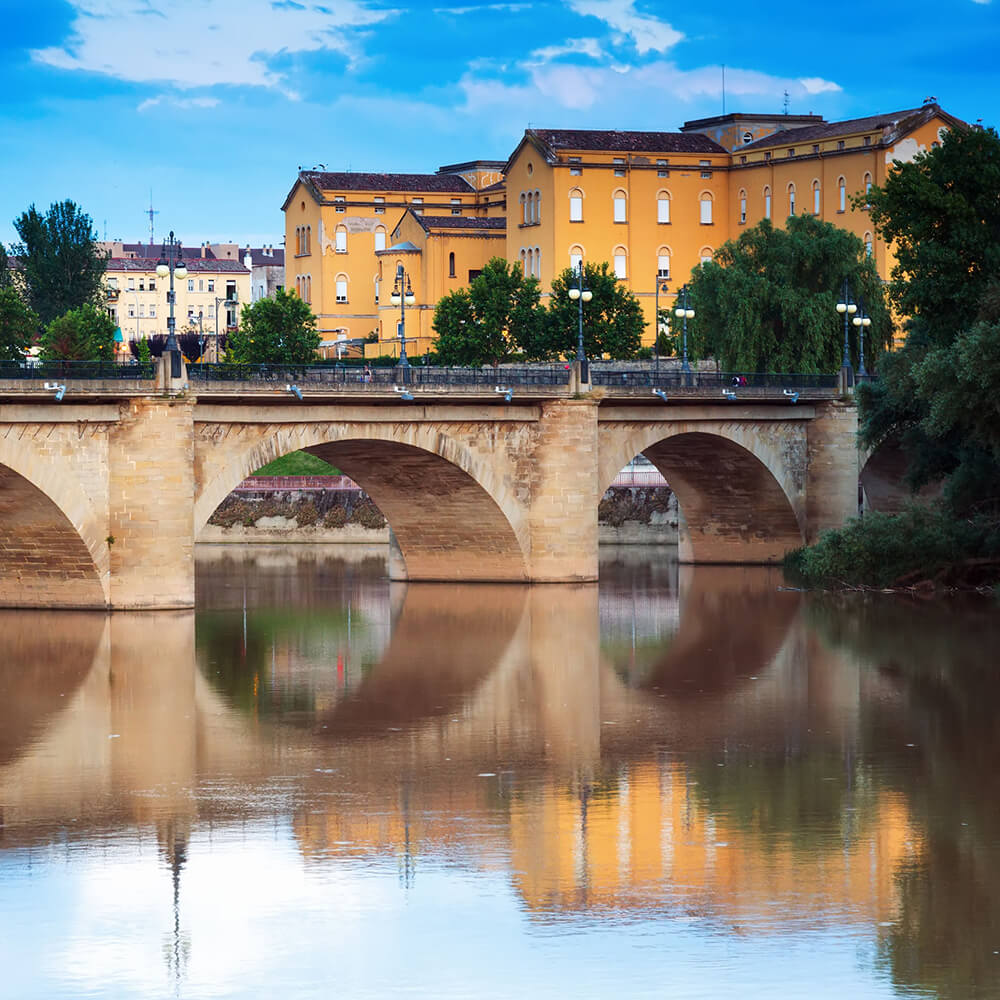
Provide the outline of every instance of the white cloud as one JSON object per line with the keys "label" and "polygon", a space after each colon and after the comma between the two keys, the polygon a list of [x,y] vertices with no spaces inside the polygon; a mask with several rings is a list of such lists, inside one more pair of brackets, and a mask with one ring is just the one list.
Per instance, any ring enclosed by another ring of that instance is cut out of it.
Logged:
{"label": "white cloud", "polygon": [[565,55],[584,55],[599,61],[605,57],[605,53],[598,40],[593,38],[571,39],[563,44],[559,44],[542,47],[532,51],[526,65],[539,64],[550,62]]}
{"label": "white cloud", "polygon": [[808,94],[816,94],[841,91],[841,87],[835,83],[819,78],[800,78],[798,81]]}
{"label": "white cloud", "polygon": [[70,0],[76,11],[72,34],[63,45],[37,50],[31,54],[38,61],[57,68],[98,73],[133,82],[165,82],[184,89],[222,84],[281,87],[282,75],[268,68],[267,59],[278,54],[324,51],[337,52],[353,64],[360,56],[356,30],[392,17],[395,11],[370,9],[362,0],[329,0],[326,6],[287,0],[175,0],[154,10],[147,0]]}
{"label": "white cloud", "polygon": [[682,40],[684,36],[665,21],[636,11],[634,0],[568,0],[569,6],[575,13],[600,19],[620,35],[630,37],[640,55],[650,52],[664,52]]}
{"label": "white cloud", "polygon": [[518,12],[532,8],[532,3],[502,2],[496,2],[472,6],[448,7],[433,8],[432,12],[436,14],[446,14],[458,16],[473,13],[479,13],[485,11]]}
{"label": "white cloud", "polygon": [[187,98],[180,98],[169,95],[161,95],[142,101],[137,107],[137,111],[143,112],[159,105],[166,105],[184,110],[214,108],[221,102],[216,98],[207,96]]}

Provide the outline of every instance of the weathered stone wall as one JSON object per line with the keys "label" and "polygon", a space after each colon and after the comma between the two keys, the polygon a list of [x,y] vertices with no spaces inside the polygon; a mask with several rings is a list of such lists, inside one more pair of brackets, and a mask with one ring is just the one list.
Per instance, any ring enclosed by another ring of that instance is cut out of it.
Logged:
{"label": "weathered stone wall", "polygon": [[817,417],[808,424],[808,449],[806,543],[813,543],[823,531],[840,527],[858,513],[859,453],[857,439],[858,423],[857,408],[853,403],[834,401],[817,407]]}

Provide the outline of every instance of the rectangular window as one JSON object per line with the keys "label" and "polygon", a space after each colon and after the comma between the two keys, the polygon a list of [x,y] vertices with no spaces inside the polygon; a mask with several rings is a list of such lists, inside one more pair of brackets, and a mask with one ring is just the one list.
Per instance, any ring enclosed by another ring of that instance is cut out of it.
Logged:
{"label": "rectangular window", "polygon": [[335,196],[334,200],[335,204],[335,212],[339,214],[346,212],[345,199],[343,196]]}
{"label": "rectangular window", "polygon": [[568,162],[573,163],[580,163],[582,159],[578,156],[568,156]]}
{"label": "rectangular window", "polygon": [[821,200],[820,188],[816,187],[814,190],[814,210],[813,214],[818,216],[820,214]]}
{"label": "rectangular window", "polygon": [[669,161],[666,159],[657,159],[655,164],[659,167],[664,167],[668,165]]}
{"label": "rectangular window", "polygon": [[708,170],[703,170],[700,175],[702,179],[710,179],[712,176],[712,172]]}
{"label": "rectangular window", "polygon": [[624,280],[627,276],[627,268],[626,261],[627,259],[625,254],[614,254],[614,271],[616,279]]}
{"label": "rectangular window", "polygon": [[451,215],[461,215],[461,208],[456,206],[461,206],[461,200],[456,198],[450,199],[450,203],[453,207],[451,209]]}
{"label": "rectangular window", "polygon": [[669,255],[658,255],[657,262],[658,262],[657,273],[657,277],[664,279],[669,279],[670,275],[670,259]]}
{"label": "rectangular window", "polygon": [[135,290],[135,278],[131,277],[126,280],[128,280],[128,290]]}
{"label": "rectangular window", "polygon": [[139,316],[140,318],[144,318],[144,304],[140,303],[139,306]]}
{"label": "rectangular window", "polygon": [[198,279],[198,291],[200,292],[204,291],[204,280],[202,279]]}
{"label": "rectangular window", "polygon": [[745,155],[741,155],[740,159],[740,163],[742,164],[746,164],[747,160],[747,156]]}
{"label": "rectangular window", "polygon": [[769,192],[765,196],[765,218],[770,220],[771,216],[771,196]]}
{"label": "rectangular window", "polygon": [[624,223],[627,221],[626,208],[626,197],[614,197],[614,221],[617,223]]}
{"label": "rectangular window", "polygon": [[570,201],[570,222],[579,222],[583,221],[583,213],[582,208],[583,204],[583,200],[581,196],[571,196]]}
{"label": "rectangular window", "polygon": [[340,253],[347,253],[347,234],[346,230],[341,228],[336,231],[335,236],[335,252]]}
{"label": "rectangular window", "polygon": [[112,290],[118,290],[118,277],[109,277],[107,280],[107,287]]}
{"label": "rectangular window", "polygon": [[788,158],[793,158],[795,155],[795,150],[794,148],[790,148],[787,150],[787,154]]}
{"label": "rectangular window", "polygon": [[145,289],[145,282],[143,277],[139,277],[138,290],[143,292]]}
{"label": "rectangular window", "polygon": [[155,282],[155,278],[150,277],[148,284],[148,291],[155,291],[156,286]]}
{"label": "rectangular window", "polygon": [[625,172],[624,168],[614,168],[614,176],[619,177],[625,177]]}
{"label": "rectangular window", "polygon": [[820,148],[818,144],[814,144],[812,148],[812,150],[814,154],[818,154],[820,152]]}
{"label": "rectangular window", "polygon": [[193,292],[194,290],[194,279],[188,279],[188,289],[187,287],[188,292]]}
{"label": "rectangular window", "polygon": [[706,197],[700,201],[700,222],[704,225],[712,224],[712,203],[711,199]]}
{"label": "rectangular window", "polygon": [[870,146],[871,144],[871,137],[869,136],[865,136],[863,142],[864,146]]}
{"label": "rectangular window", "polygon": [[227,281],[226,288],[226,299],[230,301],[236,300],[237,296],[236,284],[235,281]]}
{"label": "rectangular window", "polygon": [[128,305],[128,312],[129,318],[135,318],[135,310],[134,305]]}
{"label": "rectangular window", "polygon": [[709,160],[700,160],[698,164],[702,167],[707,167],[711,166],[711,161]]}
{"label": "rectangular window", "polygon": [[149,318],[156,318],[156,307],[152,303],[149,307]]}
{"label": "rectangular window", "polygon": [[663,224],[670,224],[670,198],[659,198],[657,202],[657,222]]}
{"label": "rectangular window", "polygon": [[214,292],[215,288],[215,284],[214,279],[208,279],[207,286],[207,292]]}
{"label": "rectangular window", "polygon": [[422,209],[423,197],[415,197],[412,199],[413,207],[413,212],[418,215],[422,213]]}
{"label": "rectangular window", "polygon": [[746,223],[747,215],[747,209],[746,198],[740,198],[740,202],[739,221],[741,225]]}
{"label": "rectangular window", "polygon": [[657,171],[657,177],[670,177],[670,170],[662,169]]}
{"label": "rectangular window", "polygon": [[570,176],[582,176],[582,168],[578,166],[574,166],[570,168]]}
{"label": "rectangular window", "polygon": [[384,214],[385,209],[384,205],[385,201],[384,197],[374,197],[375,206],[374,210],[375,214]]}
{"label": "rectangular window", "polygon": [[374,247],[375,251],[381,251],[386,249],[386,232],[382,229],[377,229],[374,235]]}
{"label": "rectangular window", "polygon": [[336,281],[336,303],[347,303],[348,299],[347,292],[347,281],[342,279]]}
{"label": "rectangular window", "polygon": [[766,151],[768,152],[765,152],[764,157],[765,161],[770,161],[772,155],[770,151]]}
{"label": "rectangular window", "polygon": [[845,141],[843,140],[839,140],[837,144],[837,148],[840,152],[841,151],[845,149]]}

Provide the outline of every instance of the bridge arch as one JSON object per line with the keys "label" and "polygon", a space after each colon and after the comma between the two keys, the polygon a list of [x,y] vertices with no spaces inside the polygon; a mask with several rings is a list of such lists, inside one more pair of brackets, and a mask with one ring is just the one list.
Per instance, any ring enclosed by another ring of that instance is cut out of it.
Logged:
{"label": "bridge arch", "polygon": [[604,494],[620,469],[641,452],[657,467],[675,493],[683,520],[679,536],[679,559],[683,562],[712,563],[771,563],[780,561],[785,552],[804,544],[806,439],[804,427],[782,423],[769,425],[767,433],[740,423],[691,422],[679,423],[635,423],[602,425],[599,471],[600,496]]}
{"label": "bridge arch", "polygon": [[106,524],[97,517],[92,503],[71,470],[62,464],[40,462],[36,443],[6,438],[0,441],[0,605],[11,607],[106,607],[109,603],[110,548],[107,542]]}
{"label": "bridge arch", "polygon": [[[296,450],[308,451],[342,470],[372,498],[392,527],[404,559],[409,580],[467,580],[528,581],[530,533],[523,505],[518,502],[515,485],[505,481],[490,461],[438,427],[420,424],[340,424],[269,425],[261,435],[243,434],[247,441],[234,447],[228,437],[212,443],[202,462],[195,504],[195,529],[198,533],[227,494],[252,472],[278,457]],[[214,430],[205,428],[210,441]]]}

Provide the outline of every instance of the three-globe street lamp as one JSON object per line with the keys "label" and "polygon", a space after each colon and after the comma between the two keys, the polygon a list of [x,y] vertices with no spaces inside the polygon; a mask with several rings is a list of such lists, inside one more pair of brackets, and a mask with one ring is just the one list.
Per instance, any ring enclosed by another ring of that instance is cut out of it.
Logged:
{"label": "three-globe street lamp", "polygon": [[687,320],[694,317],[695,311],[688,304],[688,287],[686,282],[677,293],[677,307],[674,313],[676,317],[682,319],[683,341],[682,372],[690,373],[691,369],[688,358],[687,337]]}
{"label": "three-globe street lamp", "polygon": [[863,299],[859,297],[859,314],[854,317],[852,321],[853,325],[858,328],[859,334],[859,364],[857,374],[859,378],[866,378],[868,374],[865,367],[864,358],[864,341],[865,331],[871,324],[871,318],[866,314]]}
{"label": "three-globe street lamp", "polygon": [[414,305],[415,298],[409,277],[406,273],[402,263],[398,263],[393,287],[390,298],[391,304],[400,306],[400,320],[397,327],[397,332],[400,348],[398,367],[402,369],[401,376],[403,382],[407,382],[409,363],[406,353],[405,320],[405,307]]}
{"label": "three-globe street lamp", "polygon": [[163,242],[161,255],[156,268],[156,273],[161,279],[169,276],[170,281],[167,299],[169,310],[167,325],[168,333],[163,352],[170,354],[171,378],[179,378],[182,373],[181,353],[176,339],[175,328],[175,302],[174,277],[181,279],[187,278],[188,272],[183,260],[180,240],[175,239],[174,232],[170,231],[168,238]]}
{"label": "three-globe street lamp", "polygon": [[580,367],[580,384],[589,384],[589,370],[584,350],[583,323],[583,303],[591,301],[593,296],[591,291],[586,287],[584,277],[584,266],[581,258],[578,266],[577,273],[578,282],[577,286],[568,289],[568,295],[570,299],[578,303],[578,331],[576,359]]}
{"label": "three-globe street lamp", "polygon": [[655,324],[654,347],[654,359],[655,367],[658,371],[659,353],[658,348],[659,344],[660,326],[659,296],[661,291],[665,294],[669,291],[668,281],[662,279],[658,271],[655,281]]}
{"label": "three-globe street lamp", "polygon": [[841,301],[836,304],[837,312],[843,315],[843,324],[844,332],[842,370],[844,374],[844,383],[846,389],[854,384],[854,373],[850,358],[849,341],[849,332],[850,320],[857,311],[857,306],[852,299],[847,279],[845,278],[843,283]]}

